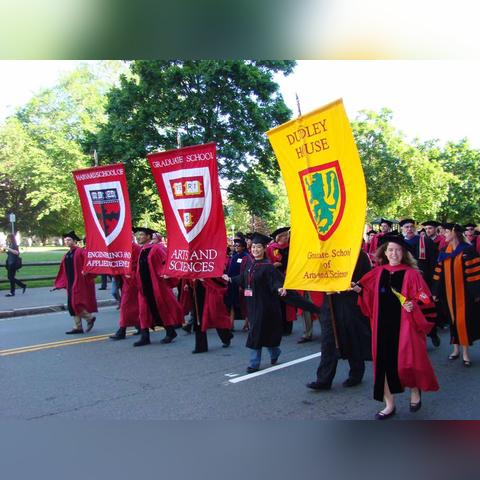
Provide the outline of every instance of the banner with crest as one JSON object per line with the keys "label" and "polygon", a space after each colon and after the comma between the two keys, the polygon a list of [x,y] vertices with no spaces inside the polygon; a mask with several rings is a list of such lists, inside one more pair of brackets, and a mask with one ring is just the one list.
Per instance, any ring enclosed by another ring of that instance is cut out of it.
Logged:
{"label": "banner with crest", "polygon": [[225,266],[227,241],[216,161],[216,147],[214,143],[192,146],[170,151],[149,154],[148,158],[162,203],[167,229],[167,258],[165,274],[170,276],[184,278],[205,278],[222,276]]}
{"label": "banner with crest", "polygon": [[349,288],[361,246],[366,213],[366,187],[362,168],[351,128],[341,99],[300,117],[267,132],[271,144],[278,160],[287,189],[291,210],[291,232],[289,258],[284,288],[328,292],[345,290]]}
{"label": "banner with crest", "polygon": [[115,164],[74,171],[73,174],[81,202],[86,234],[86,248],[87,258],[84,268],[85,273],[116,275],[131,274],[132,231],[130,207],[128,192],[125,174],[125,168],[123,164]]}

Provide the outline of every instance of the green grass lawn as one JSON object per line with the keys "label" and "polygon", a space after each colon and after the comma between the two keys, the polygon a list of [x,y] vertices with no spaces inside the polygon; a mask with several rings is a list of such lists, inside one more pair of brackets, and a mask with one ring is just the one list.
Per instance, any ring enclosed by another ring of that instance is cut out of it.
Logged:
{"label": "green grass lawn", "polygon": [[[30,277],[43,276],[51,276],[55,277],[58,271],[59,265],[39,266],[25,266],[25,264],[35,262],[60,261],[68,248],[57,246],[55,247],[20,247],[20,251],[23,263],[22,269],[17,272],[16,278],[23,280]],[[35,281],[27,281],[29,288],[36,287],[53,286],[53,280],[39,280]],[[0,276],[0,280],[7,280],[7,270],[1,266],[5,264],[6,254],[0,253]],[[0,290],[5,290],[9,289],[9,282],[0,284]]]}

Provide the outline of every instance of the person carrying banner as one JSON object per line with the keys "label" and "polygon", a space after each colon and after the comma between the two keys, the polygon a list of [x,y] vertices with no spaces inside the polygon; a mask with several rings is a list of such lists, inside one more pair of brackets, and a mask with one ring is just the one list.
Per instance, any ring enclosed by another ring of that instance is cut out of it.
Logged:
{"label": "person carrying banner", "polygon": [[141,247],[136,272],[136,279],[138,287],[138,299],[140,319],[141,338],[133,345],[137,347],[150,344],[149,329],[159,325],[165,327],[166,335],[160,342],[166,344],[171,343],[176,336],[175,327],[180,327],[183,322],[182,308],[172,291],[173,283],[178,284],[177,280],[172,279],[166,280],[163,274],[166,257],[166,249],[161,243],[151,243],[154,231],[148,228],[134,228],[138,243]]}
{"label": "person carrying banner", "polygon": [[473,246],[466,242],[462,233],[463,229],[459,224],[447,223],[443,224],[445,235],[448,245],[439,255],[438,262],[433,279],[434,300],[441,300],[448,305],[447,314],[450,322],[451,342],[453,346],[453,351],[448,358],[453,361],[459,358],[459,348],[461,344],[463,351],[463,364],[467,367],[471,366],[468,348],[474,341],[480,339],[480,259]]}
{"label": "person carrying banner", "polygon": [[227,275],[223,275],[224,280],[240,285],[244,291],[250,327],[246,345],[251,351],[250,362],[246,372],[251,373],[259,370],[263,346],[268,349],[272,365],[276,364],[281,351],[279,347],[283,331],[282,315],[278,295],[289,305],[319,313],[321,309],[308,301],[294,291],[288,291],[283,288],[284,276],[269,260],[266,255],[266,248],[271,239],[267,236],[260,233],[255,233],[252,239],[252,252],[253,258],[248,258],[246,267],[243,273],[232,278]]}
{"label": "person carrying banner", "polygon": [[98,311],[95,292],[94,274],[85,274],[83,270],[85,261],[85,250],[76,244],[80,239],[73,230],[63,235],[64,243],[69,249],[62,259],[60,266],[54,285],[54,289],[61,289],[65,288],[67,291],[67,301],[69,314],[74,317],[74,328],[65,334],[78,334],[85,333],[82,324],[82,319],[86,319],[87,325],[85,332],[91,331],[97,318],[91,314]]}
{"label": "person carrying banner", "polygon": [[188,301],[192,313],[193,327],[195,334],[195,349],[191,352],[195,354],[208,352],[207,330],[211,328],[215,328],[224,348],[229,347],[233,335],[230,330],[230,316],[224,301],[226,290],[226,284],[224,280],[220,278],[207,278],[203,279],[191,279],[182,281],[183,289],[188,297]]}
{"label": "person carrying banner", "polygon": [[[361,383],[365,370],[365,360],[372,360],[371,351],[371,332],[368,320],[362,313],[358,305],[358,294],[350,290],[343,292],[329,294],[325,295],[321,303],[322,309],[320,316],[321,332],[321,358],[317,373],[316,381],[308,383],[307,387],[314,390],[330,390],[335,375],[339,357],[348,360],[350,368],[348,377],[343,383],[343,387],[353,387]],[[361,249],[351,281],[356,282],[371,270],[370,260],[367,254]]]}
{"label": "person carrying banner", "polygon": [[359,282],[352,284],[352,290],[359,294],[359,305],[362,311],[370,320],[372,331],[372,356],[374,364],[374,399],[385,403],[385,407],[375,415],[375,419],[382,420],[392,417],[396,411],[394,394],[403,392],[404,388],[411,388],[410,411],[415,412],[421,408],[421,391],[437,391],[439,387],[427,353],[425,336],[433,326],[424,316],[433,310],[429,288],[417,268],[415,259],[408,251],[408,246],[402,236],[388,235],[377,253],[379,265],[361,278]]}
{"label": "person carrying banner", "polygon": [[119,328],[115,334],[109,337],[113,340],[121,340],[126,338],[126,328],[132,326],[137,329],[135,335],[140,333],[140,324],[138,298],[138,288],[136,275],[136,271],[140,254],[141,248],[136,242],[132,242],[132,250],[131,265],[132,273],[128,275],[121,275],[121,280],[120,315]]}
{"label": "person carrying banner", "polygon": [[246,372],[251,373],[259,370],[261,360],[262,348],[266,347],[269,352],[272,366],[277,363],[281,351],[279,347],[281,341],[283,329],[280,305],[277,296],[286,296],[286,291],[283,287],[284,278],[278,269],[274,267],[266,256],[266,248],[271,238],[257,232],[252,239],[252,250],[253,260],[249,260],[247,268],[243,274],[232,278],[227,275],[223,276],[224,280],[240,285],[243,289],[246,302],[250,327],[246,345],[251,351],[250,362]]}

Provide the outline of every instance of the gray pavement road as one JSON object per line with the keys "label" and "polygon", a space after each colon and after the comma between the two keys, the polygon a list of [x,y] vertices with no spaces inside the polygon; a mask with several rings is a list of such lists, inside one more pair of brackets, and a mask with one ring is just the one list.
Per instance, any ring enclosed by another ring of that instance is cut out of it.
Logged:
{"label": "gray pavement road", "polygon": [[[63,333],[71,327],[71,318],[64,312],[0,320],[0,368],[2,383],[0,394],[0,418],[30,419],[53,418],[95,420],[104,419],[370,419],[382,404],[372,400],[372,371],[369,363],[364,383],[348,390],[340,385],[347,375],[347,363],[341,360],[333,388],[330,392],[313,392],[304,385],[314,379],[319,357],[287,366],[288,362],[319,353],[318,324],[315,324],[317,341],[299,346],[296,342],[302,331],[302,321],[295,322],[294,334],[282,341],[281,369],[269,369],[268,359],[264,358],[264,375],[244,377],[249,351],[244,347],[246,333],[236,332],[231,348],[223,349],[214,331],[209,333],[210,352],[193,356],[193,337],[180,330],[176,341],[169,345],[159,344],[164,332],[152,333],[152,345],[139,348],[132,347],[135,336],[115,343],[106,337],[117,329],[118,313],[113,306],[101,309],[95,327],[90,333],[73,339]],[[463,368],[461,361],[448,362],[448,335],[444,332],[440,349],[430,348],[431,356],[441,387],[440,392],[424,394],[422,410],[415,414],[408,413],[408,393],[398,396],[398,419],[480,419],[478,371],[480,367],[480,354],[472,347],[473,368]],[[242,377],[239,383],[229,382]]]}

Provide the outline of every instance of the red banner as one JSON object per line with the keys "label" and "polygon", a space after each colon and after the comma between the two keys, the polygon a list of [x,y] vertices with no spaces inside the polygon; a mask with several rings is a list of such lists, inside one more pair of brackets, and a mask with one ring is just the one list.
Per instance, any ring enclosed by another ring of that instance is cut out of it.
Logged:
{"label": "red banner", "polygon": [[84,271],[89,273],[114,275],[129,274],[131,270],[132,232],[130,206],[125,173],[125,168],[123,164],[117,164],[78,170],[73,172],[82,208],[86,234],[86,259]]}
{"label": "red banner", "polygon": [[162,203],[166,222],[167,234],[167,248],[168,252],[165,273],[170,276],[184,278],[205,278],[222,276],[225,264],[227,242],[216,160],[216,147],[214,143],[200,145],[147,155]]}

